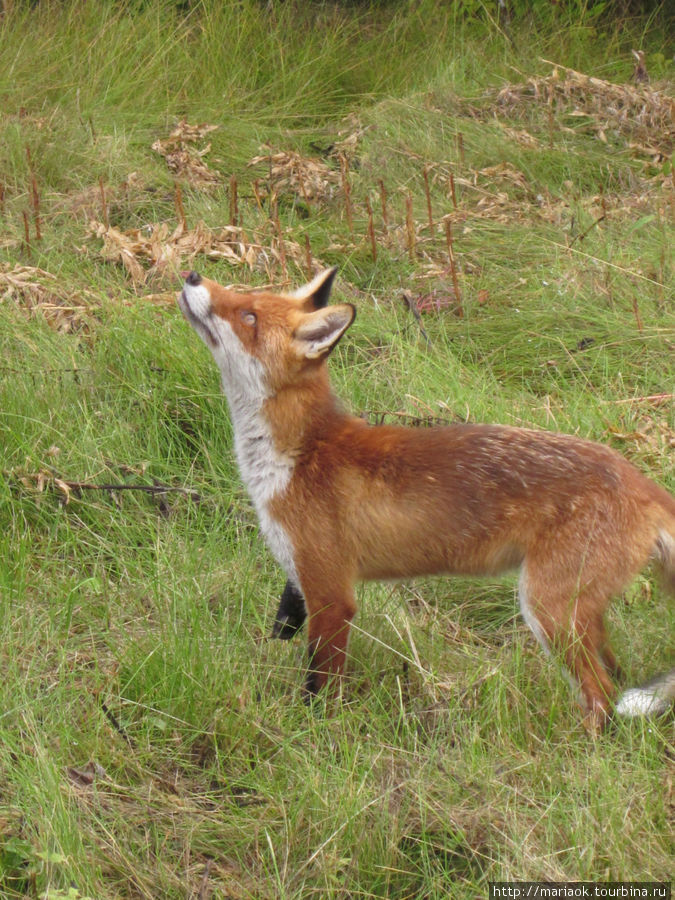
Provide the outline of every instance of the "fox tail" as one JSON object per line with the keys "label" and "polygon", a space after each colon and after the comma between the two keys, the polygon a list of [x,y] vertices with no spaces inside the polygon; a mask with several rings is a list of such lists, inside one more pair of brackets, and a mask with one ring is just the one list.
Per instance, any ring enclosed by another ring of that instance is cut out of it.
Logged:
{"label": "fox tail", "polygon": [[[675,701],[675,668],[668,672],[653,679],[645,685],[628,689],[621,694],[615,705],[615,713],[630,717],[663,714]],[[659,534],[653,555],[661,565],[666,589],[675,595],[675,536],[670,530],[662,529]]]}

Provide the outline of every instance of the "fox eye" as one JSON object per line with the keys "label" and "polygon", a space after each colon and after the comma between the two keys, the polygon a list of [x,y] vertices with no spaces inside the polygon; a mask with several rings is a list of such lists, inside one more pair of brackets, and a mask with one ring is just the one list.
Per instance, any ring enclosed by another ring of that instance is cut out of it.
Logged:
{"label": "fox eye", "polygon": [[254,312],[247,310],[244,311],[242,311],[241,316],[243,323],[248,326],[253,327],[257,324],[257,318]]}

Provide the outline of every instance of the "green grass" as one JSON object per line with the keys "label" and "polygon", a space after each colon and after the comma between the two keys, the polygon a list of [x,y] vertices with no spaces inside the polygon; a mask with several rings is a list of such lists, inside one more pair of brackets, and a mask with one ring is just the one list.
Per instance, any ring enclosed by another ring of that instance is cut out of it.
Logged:
{"label": "green grass", "polygon": [[[306,709],[299,698],[306,657],[305,641],[273,642],[267,638],[284,578],[263,545],[234,464],[227,409],[210,356],[172,304],[145,299],[177,290],[176,269],[194,267],[224,283],[259,284],[284,278],[280,265],[252,270],[198,254],[136,284],[121,265],[105,260],[87,222],[104,217],[98,180],[104,185],[109,222],[121,231],[176,220],[174,175],[151,146],[181,120],[217,124],[205,162],[222,174],[222,186],[206,193],[180,180],[187,223],[220,227],[230,221],[229,177],[236,175],[243,228],[274,250],[270,210],[255,201],[253,182],[267,183],[267,168],[246,165],[264,144],[318,158],[339,172],[332,144],[358,133],[349,161],[355,235],[350,234],[340,186],[322,203],[280,193],[279,217],[284,236],[340,270],[335,296],[357,304],[358,319],[330,361],[336,391],[354,411],[505,422],[572,432],[611,444],[673,489],[672,184],[668,160],[631,149],[632,136],[612,121],[570,116],[574,106],[528,95],[500,106],[499,89],[551,74],[540,56],[622,85],[631,79],[631,47],[643,46],[652,83],[667,94],[672,82],[665,15],[612,24],[572,6],[519,11],[507,39],[474,4],[255,4],[220,4],[19,4],[0,18],[0,663],[0,893],[1,897],[146,898],[435,898],[484,896],[494,880],[667,880],[673,869],[672,720],[621,723],[596,741],[586,736],[568,682],[541,653],[518,616],[513,579],[444,579],[361,587],[343,701],[330,717]],[[617,653],[632,684],[672,665],[673,603],[648,574],[614,605],[609,621]],[[434,218],[451,215],[464,317],[456,315],[443,228],[429,235],[423,171],[427,164]],[[160,498],[138,491],[69,490],[58,482],[164,484],[180,489]],[[41,268],[30,277],[48,290],[18,293],[5,279],[18,265]],[[401,300],[402,291],[433,300],[421,317],[429,344]],[[411,193],[418,241],[412,260],[406,246],[405,195]],[[372,204],[379,253],[374,261],[367,236],[366,197]],[[42,240],[34,236],[31,167],[39,193]],[[378,180],[388,192],[389,239],[384,239]],[[304,259],[288,257],[288,281],[304,280]],[[637,143],[664,140],[657,126]],[[450,196],[449,173],[455,177],[457,211]]]}

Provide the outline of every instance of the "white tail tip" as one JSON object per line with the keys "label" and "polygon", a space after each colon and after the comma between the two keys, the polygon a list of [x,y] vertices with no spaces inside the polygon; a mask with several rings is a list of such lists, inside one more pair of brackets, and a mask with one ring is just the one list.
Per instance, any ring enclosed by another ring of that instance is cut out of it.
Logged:
{"label": "white tail tip", "polygon": [[668,699],[662,695],[657,688],[632,688],[622,693],[615,706],[615,712],[620,715],[631,717],[642,716],[659,715],[667,711],[669,704]]}

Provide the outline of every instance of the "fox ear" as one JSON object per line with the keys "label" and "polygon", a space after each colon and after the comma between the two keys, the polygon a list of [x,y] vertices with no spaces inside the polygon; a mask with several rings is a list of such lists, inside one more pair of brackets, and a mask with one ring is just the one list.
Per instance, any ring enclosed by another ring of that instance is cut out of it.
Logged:
{"label": "fox ear", "polygon": [[319,309],[323,308],[327,305],[330,295],[333,282],[337,272],[337,267],[332,267],[321,272],[313,279],[305,285],[299,288],[291,294],[293,298],[304,302],[305,308],[309,311],[313,309]]}
{"label": "fox ear", "polygon": [[294,334],[294,343],[300,354],[309,359],[316,359],[323,356],[327,356],[354,320],[356,313],[355,308],[350,304],[342,304],[321,309],[306,315]]}

